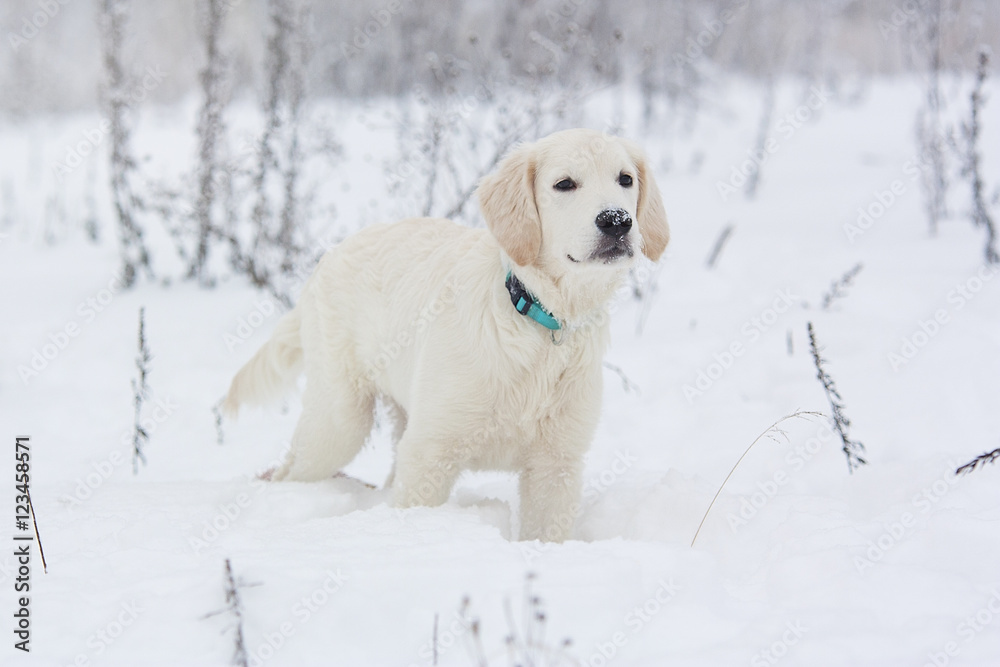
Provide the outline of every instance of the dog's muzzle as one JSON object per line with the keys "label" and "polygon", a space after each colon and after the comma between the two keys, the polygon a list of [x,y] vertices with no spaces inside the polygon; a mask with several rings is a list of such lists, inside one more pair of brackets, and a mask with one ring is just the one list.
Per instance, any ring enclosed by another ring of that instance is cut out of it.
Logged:
{"label": "dog's muzzle", "polygon": [[627,235],[632,226],[632,218],[626,210],[619,208],[604,209],[595,219],[595,224],[601,232],[595,251],[591,254],[591,258],[606,263],[614,262],[624,256],[633,257],[632,245]]}

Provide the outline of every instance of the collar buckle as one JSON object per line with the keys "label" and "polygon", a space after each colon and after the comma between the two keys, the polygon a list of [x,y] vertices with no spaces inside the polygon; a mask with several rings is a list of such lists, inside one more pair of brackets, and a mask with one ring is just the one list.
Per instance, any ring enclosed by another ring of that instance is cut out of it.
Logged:
{"label": "collar buckle", "polygon": [[512,304],[517,312],[537,322],[551,331],[559,330],[562,328],[558,320],[542,307],[526,289],[513,273],[509,271],[506,278],[505,285],[511,297]]}

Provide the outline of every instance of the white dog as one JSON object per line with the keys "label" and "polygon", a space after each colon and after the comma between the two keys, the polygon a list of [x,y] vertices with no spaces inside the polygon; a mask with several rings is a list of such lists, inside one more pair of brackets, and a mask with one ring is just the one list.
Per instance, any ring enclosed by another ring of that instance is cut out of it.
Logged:
{"label": "white dog", "polygon": [[515,148],[479,186],[478,198],[488,229],[470,229],[442,219],[414,219],[366,228],[326,253],[305,286],[296,307],[280,320],[272,337],[234,377],[224,406],[234,416],[241,404],[260,404],[278,397],[306,372],[303,407],[285,463],[272,475],[274,480],[319,480],[329,478],[355,457],[370,434],[377,397],[390,406],[396,418],[396,460],[390,480],[395,506],[441,505],[462,470],[502,470],[520,473],[520,539],[564,540],[570,535],[579,507],[583,460],[599,418],[602,389],[602,357],[609,336],[605,306],[641,252],[656,262],[670,236],[661,197],[642,152],[629,142],[578,128]]}

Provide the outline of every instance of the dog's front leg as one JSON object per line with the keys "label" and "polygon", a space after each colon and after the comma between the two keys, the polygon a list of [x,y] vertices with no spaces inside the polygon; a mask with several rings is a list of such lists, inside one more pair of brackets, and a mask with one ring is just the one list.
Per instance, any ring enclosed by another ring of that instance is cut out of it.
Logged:
{"label": "dog's front leg", "polygon": [[410,435],[404,435],[398,446],[392,477],[393,504],[400,508],[419,506],[437,506],[446,502],[456,479],[461,470],[459,462],[455,460],[455,455],[445,447],[436,446],[433,442],[422,441]]}
{"label": "dog's front leg", "polygon": [[582,482],[582,462],[580,457],[535,452],[520,474],[520,514],[521,520],[520,539],[562,542],[570,537],[580,510],[580,498]]}

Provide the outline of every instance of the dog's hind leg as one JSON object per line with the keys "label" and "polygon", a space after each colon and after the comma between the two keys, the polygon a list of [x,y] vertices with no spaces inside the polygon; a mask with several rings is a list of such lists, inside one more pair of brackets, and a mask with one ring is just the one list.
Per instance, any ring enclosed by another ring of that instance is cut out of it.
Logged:
{"label": "dog's hind leg", "polygon": [[271,478],[278,480],[313,481],[329,478],[349,463],[362,448],[372,429],[374,419],[375,387],[360,374],[352,371],[352,350],[335,315],[322,312],[322,304],[308,302],[309,294],[302,296],[306,304],[303,309],[301,334],[306,372],[306,383],[302,401],[303,409],[293,435],[287,459]]}
{"label": "dog's hind leg", "polygon": [[[285,461],[271,478],[275,480],[315,481],[329,478],[349,463],[361,450],[372,428],[374,416],[374,396],[358,393],[357,387],[352,387],[345,377],[331,377],[329,373],[317,372],[308,376],[303,397],[303,410],[292,437],[291,448]],[[316,371],[329,371],[326,366]]]}

